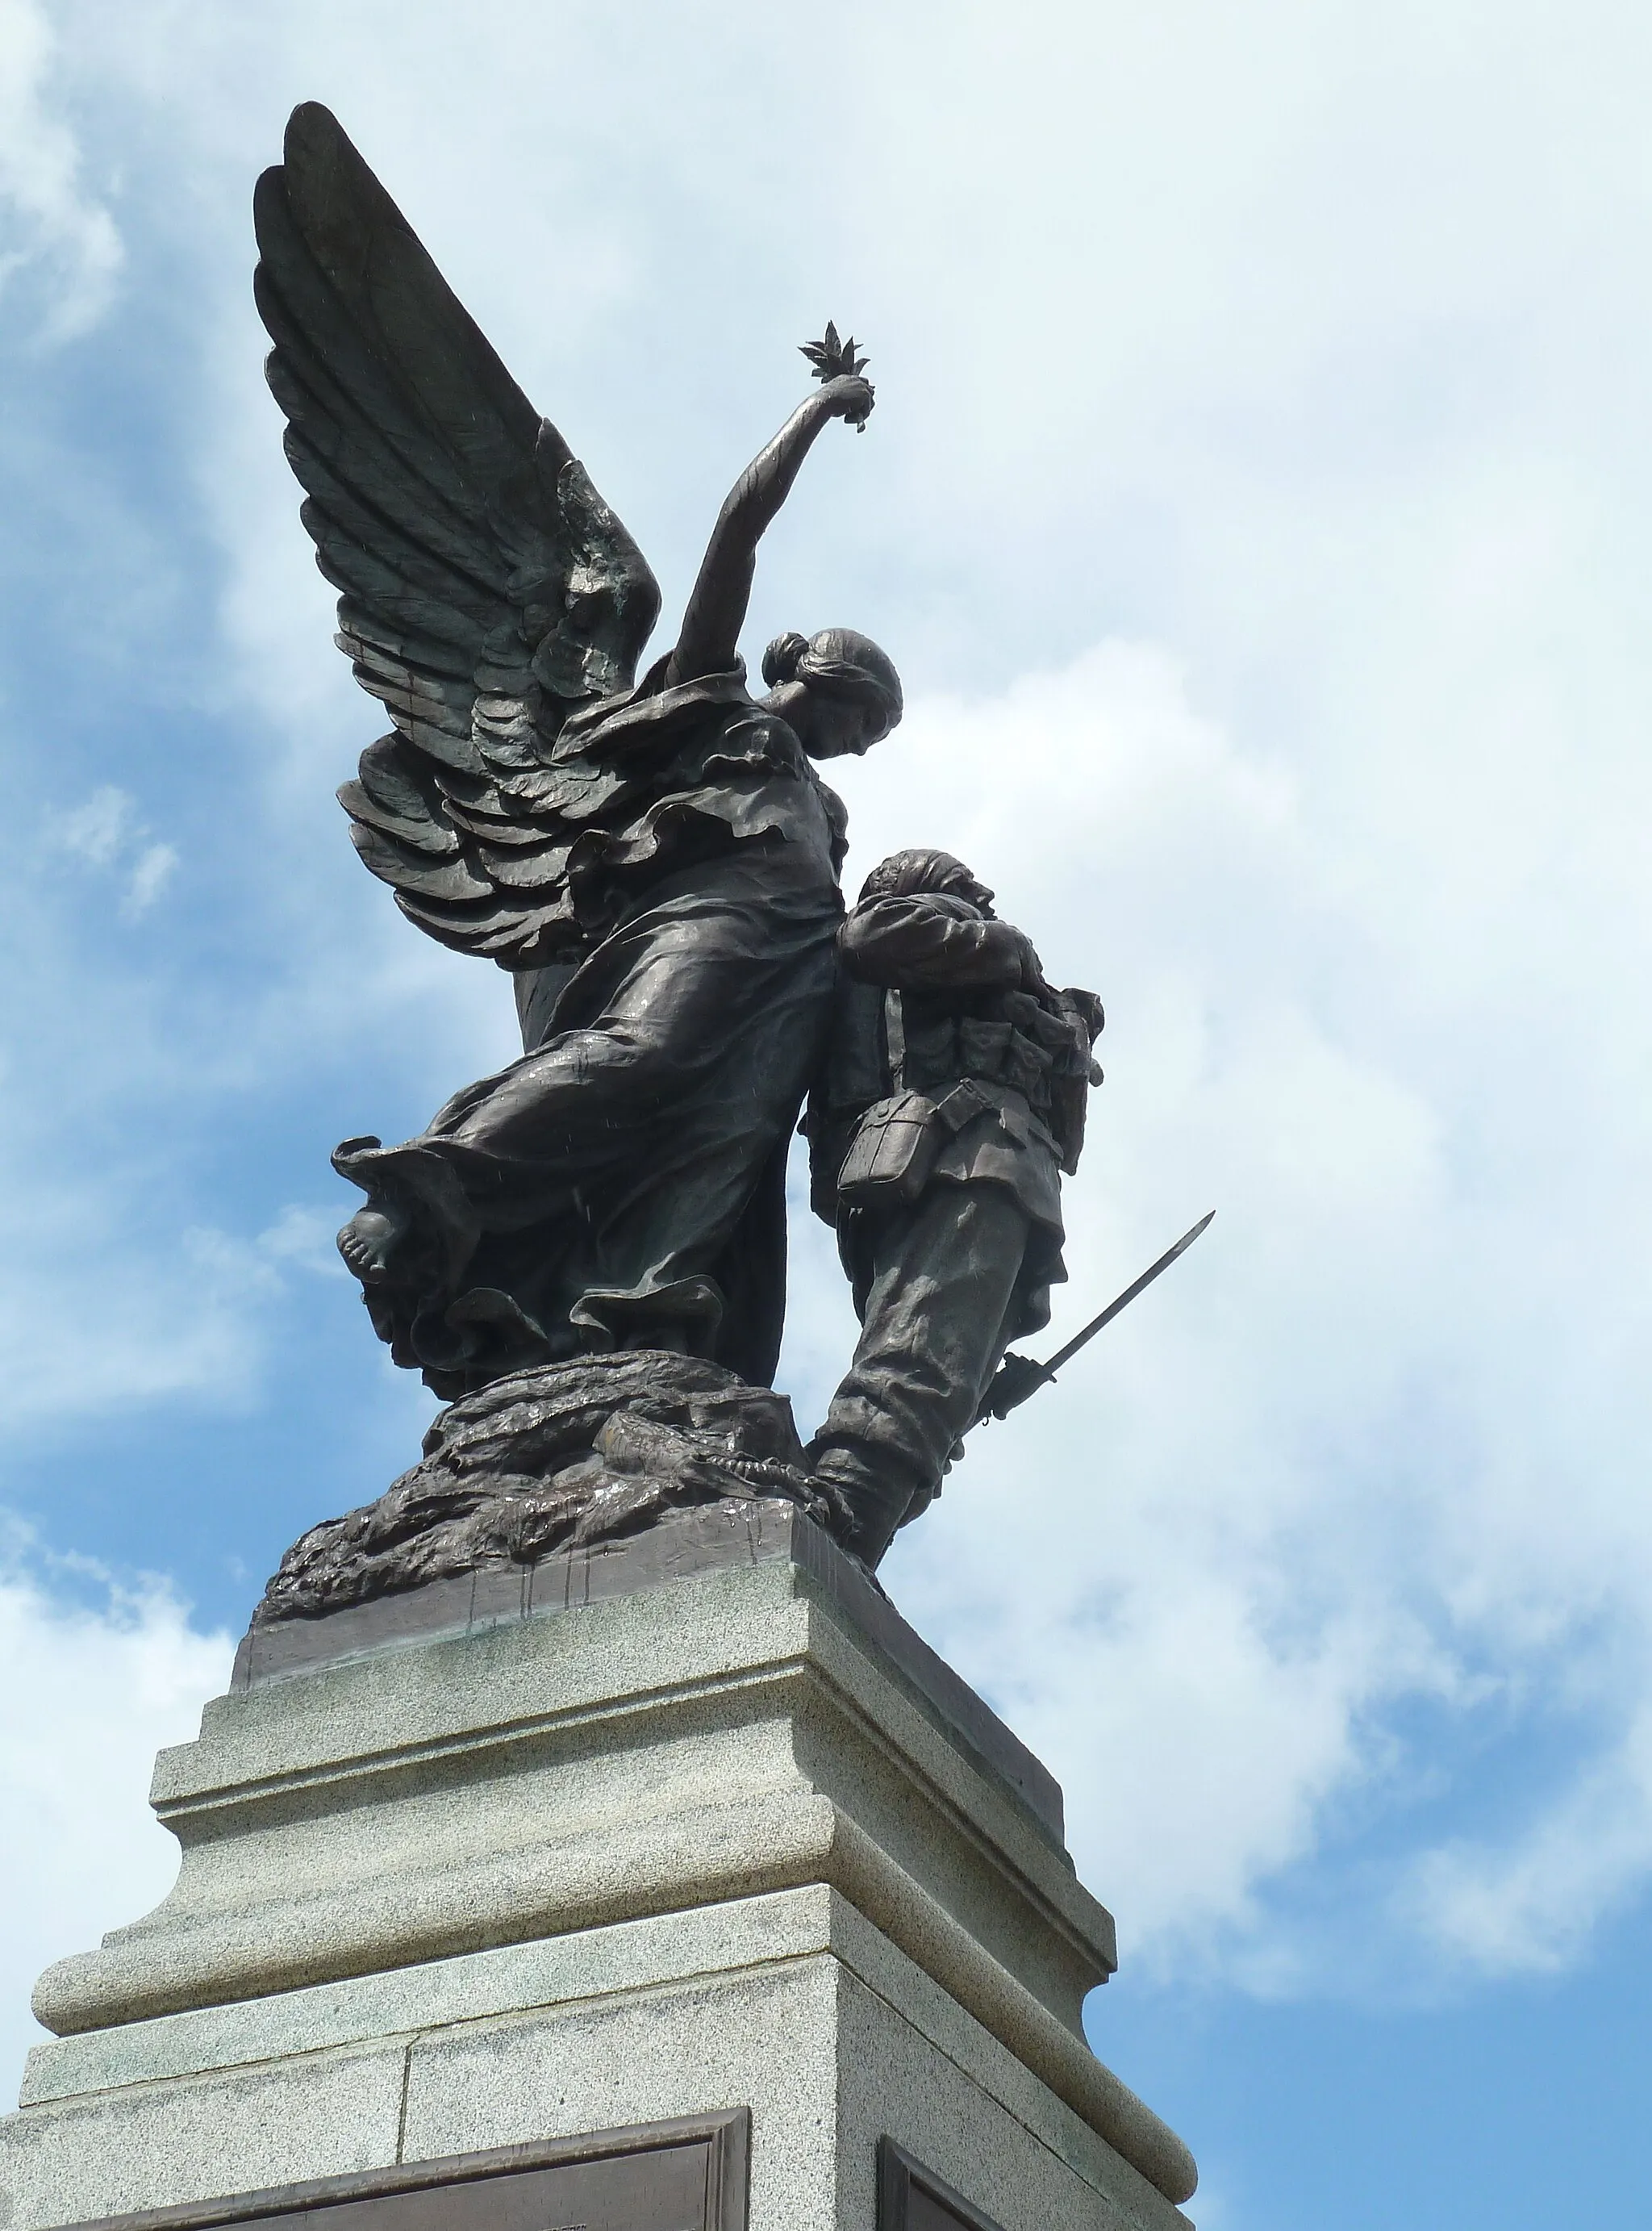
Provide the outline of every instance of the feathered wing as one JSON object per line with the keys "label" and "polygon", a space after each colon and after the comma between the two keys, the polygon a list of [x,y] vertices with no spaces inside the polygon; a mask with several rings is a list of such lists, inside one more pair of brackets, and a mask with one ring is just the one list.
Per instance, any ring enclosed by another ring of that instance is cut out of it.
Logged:
{"label": "feathered wing", "polygon": [[567,889],[568,798],[546,761],[572,708],[627,689],[660,606],[659,588],[638,547],[598,495],[555,427],[539,417],[329,110],[307,103],[291,117],[281,165],[265,172],[256,186],[257,305],[274,342],[267,378],[288,421],[286,451],[307,497],[301,509],[322,572],[340,590],[339,638],[361,684],[389,708],[395,731],[363,753],[358,779],[340,791],[358,850],[416,924],[447,944],[521,969],[552,959],[578,939]]}

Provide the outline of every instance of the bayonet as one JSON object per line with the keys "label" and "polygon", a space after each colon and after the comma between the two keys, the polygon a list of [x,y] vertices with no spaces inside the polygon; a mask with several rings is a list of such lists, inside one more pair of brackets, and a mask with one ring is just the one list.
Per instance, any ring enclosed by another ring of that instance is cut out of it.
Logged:
{"label": "bayonet", "polygon": [[1210,1225],[1216,1212],[1210,1212],[1046,1362],[1011,1353],[1005,1355],[968,1430],[995,1418],[1002,1420],[1043,1386],[1054,1381],[1059,1372],[1087,1342],[1185,1251]]}

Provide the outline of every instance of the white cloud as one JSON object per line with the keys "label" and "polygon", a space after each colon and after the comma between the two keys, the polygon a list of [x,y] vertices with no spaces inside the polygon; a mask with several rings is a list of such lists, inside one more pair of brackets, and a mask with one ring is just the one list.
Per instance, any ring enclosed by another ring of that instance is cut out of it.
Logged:
{"label": "white cloud", "polygon": [[[1192,711],[1174,665],[1152,650],[1114,643],[988,700],[918,700],[899,739],[854,775],[852,881],[884,850],[919,839],[945,844],[992,876],[1003,911],[1031,930],[1052,972],[1100,988],[1111,1012],[1086,1164],[1068,1192],[1070,1286],[1038,1351],[1080,1322],[1210,1204],[1220,1211],[1210,1235],[1012,1425],[980,1434],[934,1516],[896,1550],[891,1585],[1062,1768],[1080,1849],[1138,1957],[1223,1966],[1272,1988],[1310,1980],[1319,1963],[1260,1897],[1269,1881],[1339,1840],[1347,1813],[1403,1801],[1423,1762],[1392,1730],[1398,1705],[1472,1730],[1493,1691],[1515,1726],[1560,1711],[1577,1762],[1483,1848],[1410,1852],[1390,1866],[1384,1924],[1483,1969],[1552,1961],[1558,1937],[1505,1921],[1565,1879],[1568,1957],[1652,1866],[1641,1749],[1600,1730],[1601,1693],[1652,1707],[1652,1668],[1620,1648],[1624,1625],[1652,1618],[1652,1523],[1623,1475],[1644,1403],[1633,1355],[1597,1340],[1591,1262],[1556,1257],[1554,1221],[1584,1222],[1601,1174],[1538,1131],[1489,1163],[1462,1146],[1495,1118],[1505,1009],[1486,982],[1372,985],[1395,947],[1391,884],[1342,871],[1342,844],[1303,785]],[[1519,887],[1475,896],[1499,984],[1520,985],[1533,1034],[1612,1025],[1616,915],[1579,918],[1556,954],[1557,923]],[[1450,910],[1450,826],[1424,817],[1414,824],[1403,887],[1439,914]],[[1625,1231],[1652,1220],[1646,1177],[1618,1166],[1611,1181]],[[817,1405],[829,1382],[805,1314],[795,1348]],[[1569,1117],[1594,1137],[1597,1113],[1574,1079]]]}
{"label": "white cloud", "polygon": [[132,869],[127,890],[122,903],[122,913],[132,920],[146,912],[168,883],[179,863],[177,850],[168,844],[150,844],[142,848]]}
{"label": "white cloud", "polygon": [[1417,1856],[1396,1887],[1393,1906],[1398,1924],[1438,1950],[1451,1972],[1493,1976],[1559,1971],[1578,1961],[1599,1921],[1620,1912],[1642,1889],[1652,1866],[1652,1669],[1642,1668],[1637,1708],[1620,1739],[1599,1747],[1517,1833],[1500,1842],[1457,1835]]}
{"label": "white cloud", "polygon": [[0,290],[17,290],[24,281],[36,280],[42,297],[38,337],[48,344],[69,340],[94,325],[106,305],[121,260],[121,243],[108,210],[84,190],[80,152],[69,127],[52,110],[45,92],[55,59],[53,37],[44,11],[30,0],[0,0]]}
{"label": "white cloud", "polygon": [[113,785],[100,786],[82,805],[48,819],[48,832],[61,849],[99,868],[112,865],[128,840],[136,818],[135,803],[128,793]]}
{"label": "white cloud", "polygon": [[48,813],[44,823],[48,843],[58,850],[103,871],[120,868],[126,886],[120,902],[121,917],[131,922],[144,915],[165,889],[178,864],[178,854],[172,844],[154,841],[131,793],[116,786],[102,784],[78,807]]}
{"label": "white cloud", "polygon": [[190,1251],[182,1235],[158,1238],[131,1205],[145,1176],[140,1164],[129,1161],[72,1181],[38,1156],[30,1143],[0,1135],[0,1153],[14,1174],[0,1215],[0,1249],[18,1270],[0,1290],[0,1386],[18,1429],[107,1413],[119,1406],[196,1398],[213,1404],[243,1401],[256,1380],[261,1348],[243,1267]]}
{"label": "white cloud", "polygon": [[295,1266],[313,1275],[348,1281],[349,1277],[336,1250],[336,1232],[341,1219],[334,1212],[290,1203],[268,1229],[259,1236],[258,1247],[273,1262]]}
{"label": "white cloud", "polygon": [[208,1280],[221,1308],[233,1298],[249,1300],[285,1290],[290,1271],[348,1282],[349,1276],[337,1251],[335,1236],[341,1217],[328,1212],[291,1203],[266,1231],[244,1239],[212,1226],[194,1226],[184,1234],[183,1247],[191,1264]]}
{"label": "white cloud", "polygon": [[125,1588],[84,1562],[72,1576],[29,1555],[26,1538],[14,1532],[0,1548],[0,1770],[8,1833],[0,1841],[0,1889],[9,1921],[0,1942],[0,2066],[19,2073],[23,2052],[44,2034],[26,2012],[35,1977],[48,1962],[94,1944],[104,1930],[137,1919],[161,1899],[177,1872],[177,1846],[154,1820],[145,1802],[153,1756],[158,1747],[193,1738],[202,1703],[225,1685],[233,1646],[225,1634],[201,1635],[161,1581]]}

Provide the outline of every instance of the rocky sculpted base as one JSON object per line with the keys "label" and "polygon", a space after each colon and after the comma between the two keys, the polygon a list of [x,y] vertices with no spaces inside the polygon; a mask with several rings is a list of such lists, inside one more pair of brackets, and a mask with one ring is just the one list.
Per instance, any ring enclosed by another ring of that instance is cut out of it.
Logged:
{"label": "rocky sculpted base", "polygon": [[589,1357],[509,1375],[441,1412],[424,1439],[423,1458],[374,1503],[313,1528],[287,1552],[255,1616],[255,1626],[315,1617],[483,1567],[530,1566],[555,1550],[589,1546],[641,1531],[670,1511],[728,1499],[781,1498],[831,1532],[843,1518],[823,1484],[810,1478],[787,1397],[748,1386],[719,1366],[668,1352],[636,1351]]}

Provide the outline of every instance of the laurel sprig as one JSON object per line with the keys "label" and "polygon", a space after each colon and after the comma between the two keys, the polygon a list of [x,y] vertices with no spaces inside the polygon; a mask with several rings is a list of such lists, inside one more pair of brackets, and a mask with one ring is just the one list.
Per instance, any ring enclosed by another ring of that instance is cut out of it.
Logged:
{"label": "laurel sprig", "polygon": [[856,345],[853,335],[841,342],[835,324],[829,320],[823,340],[800,345],[800,350],[813,365],[815,376],[825,382],[842,376],[859,376],[870,359],[855,355]]}

